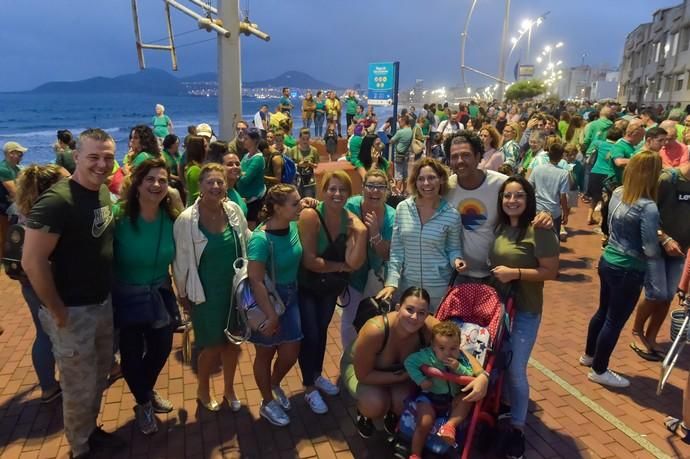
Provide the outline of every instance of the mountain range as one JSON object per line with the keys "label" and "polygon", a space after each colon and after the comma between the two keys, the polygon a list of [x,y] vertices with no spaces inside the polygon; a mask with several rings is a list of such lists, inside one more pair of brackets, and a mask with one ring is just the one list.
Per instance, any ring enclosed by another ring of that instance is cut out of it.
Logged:
{"label": "mountain range", "polygon": [[[216,84],[218,77],[216,73],[203,73],[179,78],[163,70],[151,68],[134,73],[110,78],[106,77],[96,77],[77,81],[63,82],[51,82],[45,83],[29,91],[35,93],[123,93],[169,95],[186,95],[188,91],[188,86],[205,83]],[[272,88],[289,87],[295,89],[343,89],[337,86],[316,79],[308,74],[297,71],[288,71],[274,78],[260,81],[243,82],[243,88]]]}

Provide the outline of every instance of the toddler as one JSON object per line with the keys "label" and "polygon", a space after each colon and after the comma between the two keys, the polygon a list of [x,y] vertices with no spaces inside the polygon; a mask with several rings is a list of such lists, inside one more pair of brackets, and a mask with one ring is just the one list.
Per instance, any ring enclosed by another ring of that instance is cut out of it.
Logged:
{"label": "toddler", "polygon": [[423,364],[443,371],[465,376],[488,376],[476,359],[460,349],[461,337],[459,327],[448,320],[434,326],[432,330],[432,345],[408,356],[403,364],[411,379],[423,390],[416,400],[417,413],[416,426],[412,441],[410,459],[420,459],[426,439],[437,417],[450,411],[450,419],[438,430],[438,435],[451,444],[455,442],[456,430],[469,413],[473,403],[465,401],[461,393],[462,389],[458,384],[437,378],[429,378],[420,370]]}

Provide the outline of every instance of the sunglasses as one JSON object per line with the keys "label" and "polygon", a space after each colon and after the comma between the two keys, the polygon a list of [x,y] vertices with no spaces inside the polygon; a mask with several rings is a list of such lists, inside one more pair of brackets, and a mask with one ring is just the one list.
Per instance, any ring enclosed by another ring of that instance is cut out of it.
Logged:
{"label": "sunglasses", "polygon": [[388,185],[376,184],[372,184],[366,183],[365,185],[364,183],[364,188],[368,191],[374,192],[375,191],[386,191],[388,187],[386,186]]}

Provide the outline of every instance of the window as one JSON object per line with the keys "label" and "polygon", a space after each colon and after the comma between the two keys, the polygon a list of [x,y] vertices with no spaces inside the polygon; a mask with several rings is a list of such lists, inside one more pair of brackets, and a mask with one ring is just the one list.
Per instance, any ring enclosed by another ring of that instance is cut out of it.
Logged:
{"label": "window", "polygon": [[675,89],[673,90],[677,91],[681,91],[683,89],[684,83],[684,75],[678,75],[676,79]]}
{"label": "window", "polygon": [[670,76],[666,76],[664,79],[664,83],[663,90],[669,92],[667,91],[671,91],[672,77]]}
{"label": "window", "polygon": [[688,72],[687,84],[686,89],[690,90],[690,72]]}
{"label": "window", "polygon": [[669,56],[671,49],[671,37],[670,35],[666,35],[666,37],[663,49],[663,59],[665,59]]}
{"label": "window", "polygon": [[681,36],[680,40],[681,44],[681,48],[680,51],[687,51],[690,47],[690,38],[689,29],[690,28],[686,27],[681,30]]}
{"label": "window", "polygon": [[657,42],[655,45],[655,62],[659,62],[661,49],[661,42]]}
{"label": "window", "polygon": [[677,54],[679,41],[679,32],[675,33],[671,36],[671,55],[674,56]]}

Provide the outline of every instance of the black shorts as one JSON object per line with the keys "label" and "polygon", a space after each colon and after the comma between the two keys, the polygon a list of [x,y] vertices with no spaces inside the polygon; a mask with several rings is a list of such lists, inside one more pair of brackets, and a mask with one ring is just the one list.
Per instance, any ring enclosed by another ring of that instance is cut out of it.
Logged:
{"label": "black shorts", "polygon": [[602,200],[603,183],[607,176],[603,174],[595,173],[591,173],[589,179],[588,190],[588,194],[592,199],[595,203]]}

